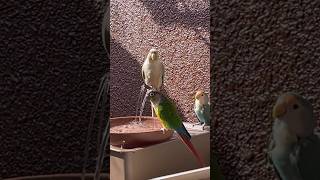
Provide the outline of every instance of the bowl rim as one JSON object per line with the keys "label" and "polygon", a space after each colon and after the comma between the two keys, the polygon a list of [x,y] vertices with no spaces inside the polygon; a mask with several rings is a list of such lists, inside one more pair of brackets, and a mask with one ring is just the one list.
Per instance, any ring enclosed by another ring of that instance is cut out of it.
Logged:
{"label": "bowl rim", "polygon": [[[113,133],[110,131],[110,136],[111,134],[114,135],[121,135],[138,134],[152,134],[156,132],[161,132],[161,133],[163,132],[159,129],[160,130],[155,130],[143,132],[131,132],[117,133]],[[119,119],[125,119],[138,117],[140,116],[122,116],[118,117],[110,117],[110,128],[111,130],[111,121],[113,121]],[[159,120],[158,119],[157,117],[147,116],[141,116],[141,119],[146,119],[146,118],[151,119],[155,119]],[[172,134],[170,135],[171,137],[174,132],[174,131],[170,129],[169,130],[168,128],[166,133],[169,133]]]}

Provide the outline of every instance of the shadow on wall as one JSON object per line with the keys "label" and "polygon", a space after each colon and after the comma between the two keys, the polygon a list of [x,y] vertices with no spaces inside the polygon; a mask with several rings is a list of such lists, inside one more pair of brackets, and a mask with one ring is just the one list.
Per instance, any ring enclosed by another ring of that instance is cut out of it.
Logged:
{"label": "shadow on wall", "polygon": [[286,91],[294,91],[311,100],[316,114],[319,118],[320,110],[319,86],[320,68],[319,54],[320,50],[320,42],[316,40],[320,35],[320,25],[318,21],[319,14],[315,2],[303,3],[291,0],[284,3],[280,3],[253,1],[247,3],[240,1],[236,3],[229,1],[220,2],[214,1],[211,5],[216,8],[212,13],[212,31],[214,42],[222,43],[211,43],[211,50],[215,52],[212,56],[211,86],[213,101],[214,130],[212,134],[213,150],[219,154],[219,162],[226,179],[246,180],[251,179],[267,180],[275,179],[276,174],[272,168],[268,168],[267,164],[266,153],[272,128],[273,121],[271,116],[272,107],[276,100],[277,96]]}
{"label": "shadow on wall", "polygon": [[[138,100],[138,94],[139,96],[141,86],[143,82],[141,75],[141,66],[133,56],[125,49],[121,45],[113,39],[111,41],[111,51],[112,55],[111,60],[111,93],[112,95],[110,100],[111,116],[109,117],[130,116],[135,115],[136,108],[136,104]],[[148,100],[145,105],[144,111],[143,115],[151,116],[151,106]],[[177,107],[177,111],[185,122],[186,119],[183,112],[180,108],[179,104],[171,98],[172,103],[173,101]],[[161,91],[164,95],[168,97],[167,92],[163,87]],[[139,110],[141,105],[139,104]]]}
{"label": "shadow on wall", "polygon": [[187,5],[186,2],[182,1],[180,2],[176,0],[167,0],[163,1],[157,0],[153,1],[147,0],[140,0],[150,13],[152,16],[154,21],[159,25],[163,26],[167,26],[179,24],[193,29],[199,36],[198,38],[205,42],[205,44],[210,45],[209,39],[202,36],[200,34],[199,28],[209,29],[208,22],[210,21],[209,12],[210,12],[209,7],[210,9],[209,1],[207,2],[204,1],[201,3],[206,4],[206,8],[197,7],[197,5],[191,7],[194,9],[191,9],[188,7],[191,3]]}
{"label": "shadow on wall", "polygon": [[[17,176],[76,172],[80,172],[82,162],[84,145],[89,118],[94,102],[100,79],[106,68],[106,54],[101,44],[101,29],[100,25],[102,16],[98,11],[100,5],[90,1],[73,1],[63,3],[56,1],[43,1],[42,3],[26,1],[16,2],[17,1],[8,2],[4,11],[5,15],[1,19],[0,49],[3,50],[0,68],[0,87],[1,91],[0,106],[0,137],[1,141],[0,156],[0,177],[4,178]],[[93,170],[95,164],[93,150],[90,154],[89,170]],[[94,150],[95,141],[89,146]],[[96,139],[96,133],[92,133],[93,138]]]}
{"label": "shadow on wall", "polygon": [[[110,110],[111,114],[110,117],[131,116],[135,115],[136,107],[141,86],[143,82],[141,75],[141,66],[128,51],[123,48],[118,42],[112,42],[111,49],[112,55],[111,59],[112,63],[111,72],[111,88]],[[183,104],[178,102],[178,99],[174,99],[168,95],[167,90],[163,86],[160,91],[174,103],[177,108],[177,110],[183,121],[187,121],[188,119],[182,108]],[[143,114],[147,116],[151,116],[151,110],[150,103],[148,100],[145,105],[144,112]],[[193,106],[194,100],[190,94],[190,101],[187,103],[192,103],[191,110],[193,112]],[[116,48],[119,53],[113,53]],[[197,119],[194,113],[193,114],[193,119]],[[141,103],[143,99],[141,96]],[[141,104],[140,102],[139,107],[140,109]],[[122,58],[124,57],[130,57],[128,58]]]}
{"label": "shadow on wall", "polygon": [[[136,105],[140,91],[141,86],[143,83],[141,72],[141,66],[132,54],[122,47],[120,43],[113,39],[111,39],[111,59],[110,61],[111,65],[110,70],[111,74],[110,99],[110,117],[129,116],[135,115]],[[144,115],[151,115],[151,110],[150,103],[146,102],[144,111]]]}
{"label": "shadow on wall", "polygon": [[146,0],[140,0],[148,10],[153,17],[153,18],[159,25],[166,26],[178,23],[184,25],[188,27],[199,28],[199,27],[206,28],[208,27],[209,13],[209,6],[205,9],[200,9],[199,11],[196,7],[192,7],[194,8],[192,11],[184,1],[180,2],[176,0],[168,0],[162,1],[158,0],[154,1]]}

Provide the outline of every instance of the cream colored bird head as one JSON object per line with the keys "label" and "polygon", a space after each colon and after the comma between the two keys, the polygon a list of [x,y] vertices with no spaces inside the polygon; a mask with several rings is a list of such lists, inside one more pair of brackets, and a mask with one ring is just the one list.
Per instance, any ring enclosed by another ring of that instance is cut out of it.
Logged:
{"label": "cream colored bird head", "polygon": [[202,105],[207,104],[209,103],[209,99],[207,94],[202,90],[198,90],[194,96],[195,102],[197,102]]}
{"label": "cream colored bird head", "polygon": [[288,124],[289,129],[298,136],[300,137],[304,137],[308,136],[312,134],[316,125],[316,123],[313,112],[313,108],[311,104],[305,99],[301,96],[297,94],[290,92],[281,95],[277,100],[273,108],[272,114],[274,118],[278,120],[287,124]]}
{"label": "cream colored bird head", "polygon": [[157,61],[159,60],[159,55],[158,51],[154,48],[150,49],[150,50],[147,56],[147,60],[148,58],[150,62]]}

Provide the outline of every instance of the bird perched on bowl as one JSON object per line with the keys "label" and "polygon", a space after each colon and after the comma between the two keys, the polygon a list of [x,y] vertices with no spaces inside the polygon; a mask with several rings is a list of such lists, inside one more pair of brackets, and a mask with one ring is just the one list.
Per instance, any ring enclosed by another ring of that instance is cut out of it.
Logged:
{"label": "bird perched on bowl", "polygon": [[158,51],[155,49],[151,49],[148,54],[142,66],[142,77],[144,81],[144,83],[150,88],[159,91],[163,83],[164,75],[164,66],[160,60]]}
{"label": "bird perched on bowl", "polygon": [[305,99],[301,96],[297,94],[289,92],[290,93],[285,93],[279,97],[274,106],[272,114],[273,114],[274,122],[272,130],[272,136],[268,151],[268,156],[276,171],[281,180],[320,180],[320,140],[319,135],[315,133],[316,123],[312,105]]}
{"label": "bird perched on bowl", "polygon": [[[160,89],[163,83],[164,77],[164,66],[161,61],[159,57],[159,54],[157,50],[153,48],[153,49],[150,50],[142,66],[142,77],[145,84],[149,89],[154,89],[152,90],[160,91]],[[152,109],[152,116],[154,116],[154,112]]]}
{"label": "bird perched on bowl", "polygon": [[164,133],[166,129],[171,129],[177,132],[178,135],[181,140],[187,147],[197,159],[200,166],[203,167],[204,165],[203,160],[198,153],[194,147],[190,140],[191,136],[185,127],[182,121],[182,119],[178,114],[176,107],[169,99],[159,92],[153,90],[148,92],[147,96],[149,100],[150,100],[154,110],[163,127],[162,131],[163,129]]}
{"label": "bird perched on bowl", "polygon": [[204,92],[205,91],[200,90],[198,91],[197,91],[194,97],[195,101],[194,107],[194,111],[199,121],[200,122],[196,124],[202,124],[202,128],[204,129],[204,126],[209,126],[210,124],[210,107],[208,95]]}

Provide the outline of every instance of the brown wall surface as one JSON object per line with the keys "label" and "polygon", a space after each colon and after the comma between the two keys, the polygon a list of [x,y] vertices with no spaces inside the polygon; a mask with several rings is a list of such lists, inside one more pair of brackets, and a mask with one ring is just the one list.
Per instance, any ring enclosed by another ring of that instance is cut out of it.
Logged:
{"label": "brown wall surface", "polygon": [[[154,47],[159,50],[161,60],[164,62],[165,70],[164,90],[167,95],[176,101],[183,116],[185,121],[196,121],[193,111],[193,102],[192,95],[199,89],[203,89],[209,93],[210,76],[209,53],[209,28],[210,24],[209,7],[209,1],[194,1],[172,0],[160,1],[138,0],[111,0],[111,33],[112,37],[111,48],[111,60],[110,64],[111,82],[110,109],[112,117],[134,115],[140,87],[143,83],[141,76],[141,67],[149,50]],[[150,103],[146,104],[146,115],[150,115]]]}
{"label": "brown wall surface", "polygon": [[310,99],[315,109],[316,115],[320,118],[320,91],[319,87],[320,77],[320,39],[320,5],[319,1],[300,1],[290,0],[285,2],[279,1],[212,1],[211,6],[211,31],[212,35],[211,44],[212,76],[211,75],[212,88],[213,116],[215,120],[214,124],[213,139],[214,149],[220,156],[219,161],[224,174],[228,180],[268,180],[275,179],[275,174],[273,170],[267,168],[266,157],[265,153],[272,124],[271,112],[272,106],[279,94],[286,91],[294,91]]}
{"label": "brown wall surface", "polygon": [[[0,32],[0,134],[0,178],[20,176],[71,172],[76,173],[81,172],[81,168],[85,141],[90,114],[93,107],[100,80],[107,67],[106,54],[101,42],[101,29],[102,11],[101,4],[94,1],[2,1],[0,5],[1,9]],[[93,133],[90,155],[91,173],[94,166],[96,133]]]}

